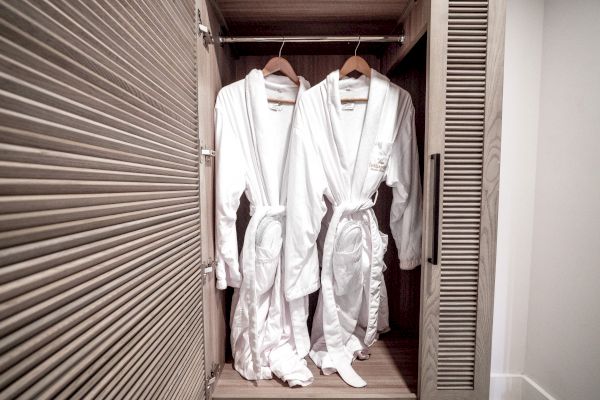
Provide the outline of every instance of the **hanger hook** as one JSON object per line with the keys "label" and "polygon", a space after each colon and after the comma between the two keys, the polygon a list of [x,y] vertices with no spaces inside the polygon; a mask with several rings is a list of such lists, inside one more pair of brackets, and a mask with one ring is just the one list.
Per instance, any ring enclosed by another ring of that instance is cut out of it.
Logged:
{"label": "hanger hook", "polygon": [[361,43],[361,36],[358,37],[358,42],[355,48],[354,55],[355,56],[357,56],[357,51]]}
{"label": "hanger hook", "polygon": [[285,44],[285,36],[282,36],[282,43],[279,50],[278,57],[281,58],[282,50]]}

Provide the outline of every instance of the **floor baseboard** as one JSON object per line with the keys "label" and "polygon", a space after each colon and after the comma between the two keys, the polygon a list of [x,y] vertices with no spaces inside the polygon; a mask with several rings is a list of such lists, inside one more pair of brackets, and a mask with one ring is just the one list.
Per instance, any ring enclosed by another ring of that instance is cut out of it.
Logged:
{"label": "floor baseboard", "polygon": [[492,374],[490,385],[490,400],[558,400],[547,392],[546,390],[526,375],[520,374]]}

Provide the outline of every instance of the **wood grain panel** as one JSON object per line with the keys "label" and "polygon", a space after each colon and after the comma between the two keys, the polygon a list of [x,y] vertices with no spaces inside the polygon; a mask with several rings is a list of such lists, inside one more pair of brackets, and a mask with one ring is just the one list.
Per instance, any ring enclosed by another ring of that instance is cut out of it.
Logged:
{"label": "wood grain panel", "polygon": [[203,397],[204,345],[202,338],[202,276],[200,268],[200,225],[197,118],[194,1],[188,0],[175,3],[152,0],[126,5],[117,2],[51,1],[7,1],[0,3],[0,266],[0,397],[4,399],[77,398],[166,398],[195,399]]}
{"label": "wood grain panel", "polygon": [[[215,0],[222,13],[227,26],[226,33],[233,36],[271,36],[316,35],[386,35],[400,32],[398,21],[412,0],[390,0],[360,1],[356,0],[328,1],[311,0],[303,2],[288,0],[275,2],[255,0],[249,1],[225,0]],[[352,54],[355,45],[340,43],[326,44],[290,44],[287,48],[287,54]],[[231,46],[239,55],[277,54],[278,45],[268,44],[236,44]],[[382,44],[362,44],[363,54],[381,54],[388,45]]]}
{"label": "wood grain panel", "polygon": [[[202,39],[198,38],[196,45],[198,53],[198,80],[197,84],[198,98],[198,112],[200,147],[215,149],[214,120],[214,107],[217,94],[221,87],[232,80],[235,70],[235,65],[227,47],[205,45]],[[217,374],[225,361],[226,347],[229,343],[229,337],[226,326],[229,316],[226,301],[225,292],[216,289],[216,279],[214,270],[207,273],[204,285],[204,296],[203,300],[205,317],[204,333],[205,341],[205,366],[207,375],[214,369]],[[215,164],[213,159],[205,158],[200,165],[200,187],[201,195],[200,200],[201,216],[202,262],[206,265],[215,259],[214,202],[214,194]],[[196,0],[196,5],[202,19],[202,23],[210,27],[213,32],[219,32],[219,20],[214,8],[211,3],[204,0]],[[213,385],[209,390],[215,389]]]}
{"label": "wood grain panel", "polygon": [[438,338],[437,390],[473,390],[475,374],[476,321],[479,310],[477,305],[480,248],[479,238],[480,228],[485,102],[487,27],[488,1],[469,2],[467,10],[464,2],[450,0],[448,18],[448,46],[446,84],[446,113],[443,160],[444,164],[441,180],[441,236],[440,245],[441,269]]}
{"label": "wood grain panel", "polygon": [[478,398],[489,398],[493,310],[496,254],[497,244],[498,209],[502,112],[504,49],[506,5],[504,0],[490,2],[488,12],[488,40],[486,59],[486,96],[485,107],[483,167],[481,213],[480,240],[480,270],[478,284],[479,289],[477,302],[478,306],[476,351],[475,388]]}
{"label": "wood grain panel", "polygon": [[312,385],[302,388],[290,388],[284,383],[277,379],[261,381],[257,383],[245,380],[233,369],[231,364],[226,365],[216,390],[213,395],[213,399],[286,399],[313,399],[317,398],[340,399],[416,399],[417,353],[417,344],[415,339],[406,339],[395,333],[391,332],[382,336],[380,340],[372,348],[372,354],[369,360],[363,361],[355,361],[352,366],[367,382],[367,387],[358,389],[350,387],[336,374],[326,376],[322,374],[310,359],[306,360],[315,380]]}
{"label": "wood grain panel", "polygon": [[366,2],[362,0],[349,0],[324,2],[319,0],[308,0],[301,2],[290,0],[282,0],[275,2],[264,0],[215,0],[226,19],[233,20],[269,21],[288,20],[299,22],[307,19],[314,20],[321,20],[325,19],[336,20],[342,23],[351,18],[366,20],[379,20],[398,19],[410,0],[374,0]]}
{"label": "wood grain panel", "polygon": [[405,37],[404,43],[401,45],[390,44],[386,49],[382,57],[382,70],[386,73],[390,73],[408,54],[412,49],[420,40],[427,30],[431,0],[417,0],[410,3],[400,22],[402,26],[402,31]]}
{"label": "wood grain panel", "polygon": [[504,6],[501,2],[449,0],[448,4],[432,7],[432,24],[435,17],[447,27],[447,32],[438,31],[431,41],[446,41],[445,63],[439,66],[446,81],[435,83],[445,93],[442,112],[444,128],[437,119],[436,130],[428,132],[437,145],[442,138],[442,160],[440,226],[440,264],[427,270],[423,286],[433,288],[424,294],[421,344],[420,395],[423,399],[476,399],[487,398],[489,394],[491,323],[492,316],[498,183]]}
{"label": "wood grain panel", "polygon": [[432,164],[430,158],[432,154],[441,153],[443,149],[443,138],[445,114],[445,80],[447,56],[447,36],[448,0],[439,0],[431,4],[427,29],[428,40],[427,61],[427,89],[425,131],[425,147],[426,161],[424,165],[424,194],[423,201],[424,217],[423,230],[420,317],[419,362],[419,397],[424,400],[436,400],[435,390],[437,379],[436,373],[438,332],[437,323],[439,316],[439,302],[440,268],[429,263],[427,259],[432,253],[431,245],[433,234],[433,175]]}

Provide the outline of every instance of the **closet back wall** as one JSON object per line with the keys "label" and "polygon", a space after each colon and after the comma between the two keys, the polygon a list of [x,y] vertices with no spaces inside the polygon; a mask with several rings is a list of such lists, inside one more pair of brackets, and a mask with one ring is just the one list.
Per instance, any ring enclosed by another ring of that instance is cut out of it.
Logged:
{"label": "closet back wall", "polygon": [[[398,263],[398,253],[395,242],[392,238],[389,225],[390,210],[392,198],[392,190],[382,182],[379,191],[378,201],[375,207],[375,212],[380,223],[380,229],[390,237],[386,254],[384,260],[388,268],[384,274],[388,292],[388,303],[390,311],[390,320],[391,328],[397,330],[401,335],[417,339],[419,331],[421,267],[417,267],[413,270],[400,270]],[[415,126],[420,165],[421,180],[423,180],[425,124],[426,70],[427,38],[423,37],[410,51],[402,62],[388,74],[392,81],[410,93],[415,111]]]}
{"label": "closet back wall", "polygon": [[[418,337],[419,319],[420,268],[410,271],[399,271],[397,251],[394,241],[390,240],[385,259],[388,269],[385,274],[389,292],[390,320],[392,328],[407,336],[414,338]],[[389,78],[411,93],[416,111],[417,134],[422,168],[424,129],[426,41],[422,40],[411,52],[402,66],[393,71]],[[313,86],[321,81],[331,72],[341,67],[344,62],[353,52],[356,44],[348,44],[348,54],[313,55],[301,54],[285,55],[285,46],[282,54],[291,64],[298,75],[303,75]],[[383,183],[381,187],[375,211],[380,222],[380,229],[391,237],[389,222],[392,191]],[[262,68],[273,55],[246,55],[235,60],[235,80],[243,79],[252,68]],[[249,203],[243,195],[238,213],[238,246],[241,252],[244,235],[249,219]],[[361,54],[360,47],[358,52],[375,70],[380,70],[380,58],[372,54]],[[316,305],[316,294],[311,297],[311,308],[313,312]]]}

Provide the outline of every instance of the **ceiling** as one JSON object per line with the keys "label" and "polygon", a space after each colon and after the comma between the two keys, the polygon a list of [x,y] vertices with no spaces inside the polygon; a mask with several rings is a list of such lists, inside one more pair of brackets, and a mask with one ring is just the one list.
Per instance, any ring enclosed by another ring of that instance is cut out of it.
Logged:
{"label": "ceiling", "polygon": [[[339,0],[335,1],[315,0],[213,0],[225,22],[228,35],[233,36],[350,35],[383,35],[399,33],[398,21],[409,4],[416,0]],[[345,53],[353,51],[354,46],[345,44],[344,46],[319,44],[319,49]],[[296,52],[308,49],[308,45],[298,45],[286,44],[286,50]],[[260,48],[270,53],[274,45],[263,44],[259,46],[253,45],[254,53],[261,53]],[[381,45],[364,45],[363,51],[381,48]],[[249,47],[237,45],[238,50],[245,54]],[[315,45],[310,46],[313,50]]]}

